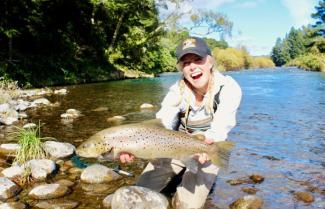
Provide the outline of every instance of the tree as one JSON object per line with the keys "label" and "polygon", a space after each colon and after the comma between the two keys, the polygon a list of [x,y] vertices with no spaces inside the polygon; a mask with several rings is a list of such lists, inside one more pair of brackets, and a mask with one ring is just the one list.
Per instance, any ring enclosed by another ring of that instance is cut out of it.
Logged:
{"label": "tree", "polygon": [[320,2],[319,0],[319,5],[315,7],[316,11],[316,12],[311,15],[313,18],[317,20],[314,26],[317,30],[317,35],[324,36],[325,36],[325,0],[321,0]]}
{"label": "tree", "polygon": [[300,30],[296,30],[296,29],[292,27],[289,33],[286,38],[287,43],[289,48],[289,51],[290,59],[293,59],[305,53],[306,50],[305,45],[305,41],[303,32]]}
{"label": "tree", "polygon": [[271,55],[271,57],[276,66],[281,66],[283,65],[290,60],[289,48],[288,45],[287,41],[282,41],[279,37],[276,41],[276,43],[272,50]]}

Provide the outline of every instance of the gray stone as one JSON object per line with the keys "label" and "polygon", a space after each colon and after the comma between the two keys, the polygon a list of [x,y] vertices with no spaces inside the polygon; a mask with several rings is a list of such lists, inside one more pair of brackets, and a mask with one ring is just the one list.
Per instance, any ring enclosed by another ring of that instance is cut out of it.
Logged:
{"label": "gray stone", "polygon": [[56,159],[68,157],[72,155],[75,151],[76,148],[72,144],[53,141],[45,141],[42,146],[46,153],[48,153],[51,157],[52,158]]}
{"label": "gray stone", "polygon": [[45,199],[49,199],[58,198],[63,196],[67,194],[69,191],[68,187],[60,184],[43,184],[45,185],[40,185],[34,188],[30,191],[28,195],[32,198],[35,199],[40,199],[44,200]]}
{"label": "gray stone", "polygon": [[0,198],[1,200],[5,200],[14,196],[18,194],[21,190],[22,189],[13,182],[7,178],[5,177],[0,177]]}
{"label": "gray stone", "polygon": [[67,94],[67,89],[61,89],[57,90],[54,90],[54,94],[65,95]]}
{"label": "gray stone", "polygon": [[0,104],[0,113],[5,113],[9,111],[10,107],[11,106],[7,103],[3,103],[5,104]]}
{"label": "gray stone", "polygon": [[93,164],[85,169],[82,173],[81,176],[81,180],[86,183],[107,183],[111,181],[119,179],[121,176],[115,172],[111,169],[105,166],[98,164]]}
{"label": "gray stone", "polygon": [[[125,186],[127,187],[122,187],[117,190],[116,191],[113,196],[112,199],[111,203],[111,207],[115,209],[130,209],[134,208],[141,209],[148,209],[146,208],[155,209],[167,209],[169,204],[167,198],[163,195],[147,188],[136,186]],[[109,201],[109,196],[106,200],[106,198],[103,200]],[[108,205],[108,203],[103,203],[104,205]]]}
{"label": "gray stone", "polygon": [[111,195],[106,196],[103,201],[103,206],[106,208],[111,208],[111,205],[114,194],[109,194]]}

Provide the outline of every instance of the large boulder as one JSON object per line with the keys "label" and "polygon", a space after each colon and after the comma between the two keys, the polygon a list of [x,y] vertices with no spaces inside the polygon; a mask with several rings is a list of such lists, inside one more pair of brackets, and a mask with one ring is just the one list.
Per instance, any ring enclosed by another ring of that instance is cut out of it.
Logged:
{"label": "large boulder", "polygon": [[115,172],[113,171],[114,170],[103,165],[97,164],[93,164],[85,169],[82,173],[81,176],[81,180],[86,183],[107,183],[120,178],[121,176]]}
{"label": "large boulder", "polygon": [[59,184],[45,184],[37,186],[30,191],[28,195],[31,197],[31,198],[40,200],[57,198],[61,197],[69,193],[69,188],[66,186]]}
{"label": "large boulder", "polygon": [[115,192],[113,196],[108,196],[104,199],[103,204],[106,208],[107,207],[111,206],[111,208],[118,209],[131,209],[135,208],[140,209],[148,209],[146,208],[155,209],[167,209],[169,204],[167,198],[163,195],[155,191],[151,190],[147,188],[136,186],[126,186],[120,188]]}
{"label": "large boulder", "polygon": [[52,157],[50,158],[56,159],[69,157],[74,154],[76,148],[75,147],[75,146],[69,143],[65,143],[53,141],[45,141],[42,146],[46,153],[47,153]]}
{"label": "large boulder", "polygon": [[0,198],[1,200],[5,200],[10,198],[18,194],[21,190],[22,189],[9,179],[5,177],[0,177]]}

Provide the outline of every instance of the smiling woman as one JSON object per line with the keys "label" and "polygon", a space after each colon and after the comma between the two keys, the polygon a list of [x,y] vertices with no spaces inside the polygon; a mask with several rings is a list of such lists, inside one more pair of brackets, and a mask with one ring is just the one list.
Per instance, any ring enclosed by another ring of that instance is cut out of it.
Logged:
{"label": "smiling woman", "polygon": [[[205,145],[213,147],[216,142],[227,140],[228,132],[236,125],[236,113],[241,100],[241,89],[235,80],[228,76],[224,76],[215,69],[215,61],[211,55],[211,51],[203,39],[196,37],[189,37],[180,43],[176,51],[178,69],[182,72],[183,77],[170,87],[170,88],[162,103],[161,108],[156,115],[162,122],[165,128],[181,131],[191,135],[198,135],[203,136]],[[147,187],[159,192],[175,192],[172,203],[174,208],[202,208],[218,173],[219,167],[211,163],[212,156],[204,152],[199,152],[191,156],[199,165],[198,171],[194,173],[180,161],[175,159],[167,161],[161,160],[155,163],[149,163],[143,172],[138,181],[137,185]],[[120,157],[121,162],[133,162],[134,156],[124,152]],[[182,181],[175,185],[171,180],[177,176],[181,176]]]}

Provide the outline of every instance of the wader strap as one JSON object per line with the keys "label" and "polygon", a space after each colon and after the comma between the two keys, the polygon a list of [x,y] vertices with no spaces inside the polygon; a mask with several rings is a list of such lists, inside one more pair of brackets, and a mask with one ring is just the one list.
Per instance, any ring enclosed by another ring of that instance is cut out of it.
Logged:
{"label": "wader strap", "polygon": [[214,99],[213,108],[214,112],[216,112],[219,104],[220,104],[220,93],[223,87],[223,85],[221,85],[219,91],[215,94]]}

